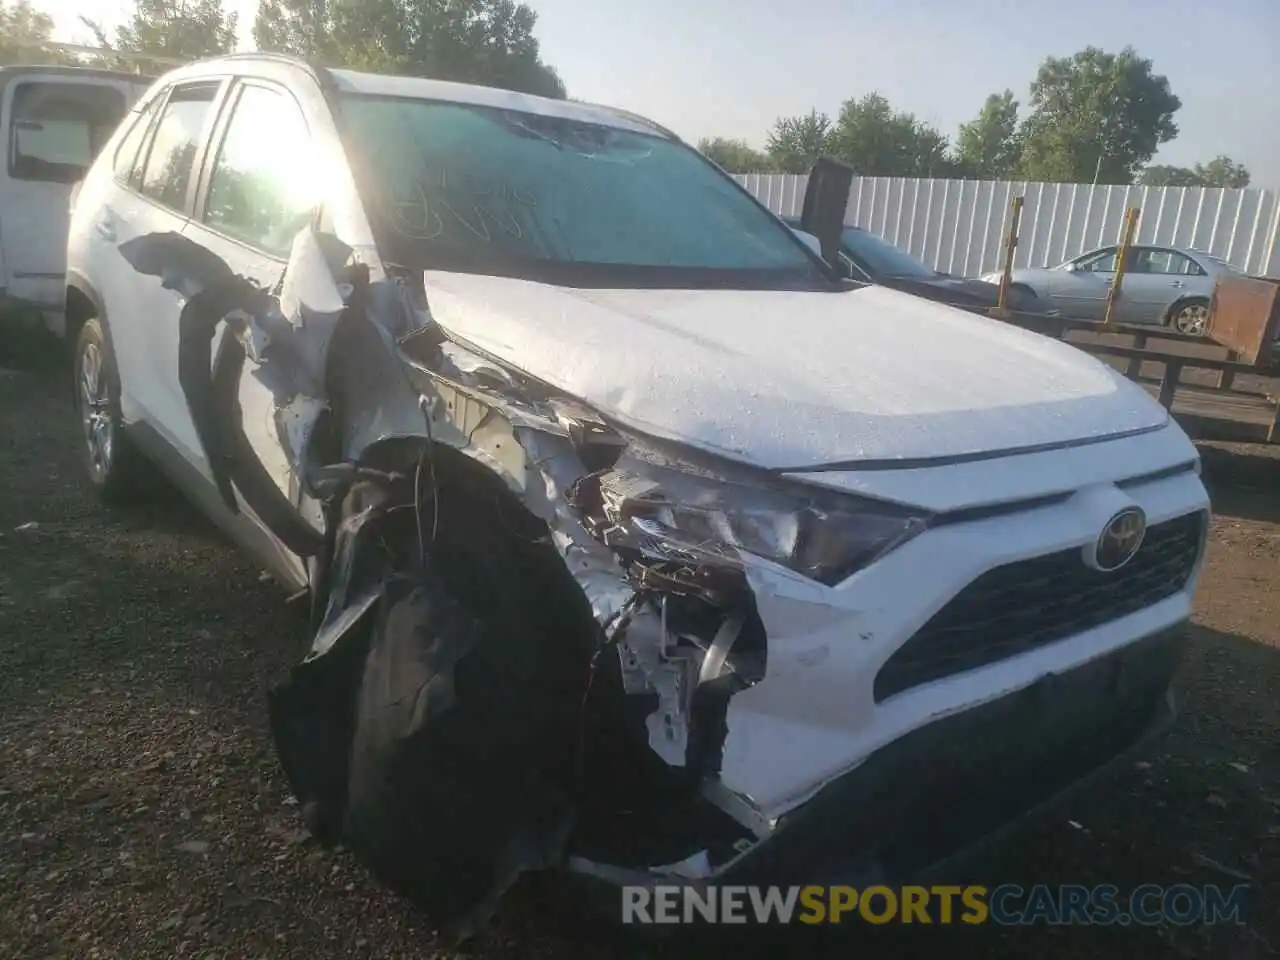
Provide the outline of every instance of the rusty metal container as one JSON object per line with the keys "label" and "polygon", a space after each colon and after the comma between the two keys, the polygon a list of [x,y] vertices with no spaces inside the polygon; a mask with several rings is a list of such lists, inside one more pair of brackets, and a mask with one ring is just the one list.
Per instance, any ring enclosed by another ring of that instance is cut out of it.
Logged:
{"label": "rusty metal container", "polygon": [[1241,362],[1251,365],[1258,365],[1260,360],[1265,364],[1276,355],[1275,344],[1280,331],[1280,281],[1249,278],[1233,278],[1218,282],[1211,300],[1206,333],[1211,339],[1235,352]]}

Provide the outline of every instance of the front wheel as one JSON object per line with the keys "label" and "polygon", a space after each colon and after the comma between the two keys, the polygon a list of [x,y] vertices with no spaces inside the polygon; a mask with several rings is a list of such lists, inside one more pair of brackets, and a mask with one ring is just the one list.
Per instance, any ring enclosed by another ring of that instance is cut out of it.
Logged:
{"label": "front wheel", "polygon": [[108,502],[124,502],[138,489],[137,481],[142,478],[141,459],[124,434],[120,403],[119,379],[98,319],[90,318],[82,327],[76,343],[73,366],[75,407],[81,424],[87,476],[101,497]]}
{"label": "front wheel", "polygon": [[1176,305],[1171,312],[1169,321],[1171,326],[1178,332],[1189,335],[1202,336],[1206,332],[1208,320],[1209,308],[1208,302],[1202,299],[1186,300]]}

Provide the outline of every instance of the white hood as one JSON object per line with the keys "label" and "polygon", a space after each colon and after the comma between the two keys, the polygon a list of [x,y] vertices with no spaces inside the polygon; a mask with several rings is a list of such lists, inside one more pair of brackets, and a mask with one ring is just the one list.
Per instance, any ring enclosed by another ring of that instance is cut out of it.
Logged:
{"label": "white hood", "polygon": [[959,456],[1083,440],[1160,426],[1168,415],[1148,394],[1103,364],[1069,345],[923,299],[876,286],[845,292],[577,289],[503,278],[428,271],[425,281],[432,315],[448,332],[636,429],[768,468],[799,467],[859,460],[908,460]]}

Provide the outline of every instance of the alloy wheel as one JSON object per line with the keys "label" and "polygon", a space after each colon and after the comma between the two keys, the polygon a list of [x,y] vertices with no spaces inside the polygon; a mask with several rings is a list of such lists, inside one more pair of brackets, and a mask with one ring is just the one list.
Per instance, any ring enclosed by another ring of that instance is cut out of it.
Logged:
{"label": "alloy wheel", "polygon": [[95,472],[100,475],[106,474],[110,468],[114,435],[114,425],[111,412],[107,373],[101,348],[97,343],[88,343],[82,351],[79,368],[79,391],[82,421],[90,462]]}
{"label": "alloy wheel", "polygon": [[1207,326],[1208,314],[1208,307],[1201,304],[1189,304],[1180,308],[1174,318],[1175,329],[1182,333],[1192,335],[1203,335]]}

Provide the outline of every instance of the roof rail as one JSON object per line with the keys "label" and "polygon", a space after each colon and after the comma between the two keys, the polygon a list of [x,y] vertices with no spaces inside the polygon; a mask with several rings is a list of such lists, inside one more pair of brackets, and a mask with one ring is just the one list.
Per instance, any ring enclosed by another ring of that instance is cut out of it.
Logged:
{"label": "roof rail", "polygon": [[326,97],[330,97],[337,89],[337,84],[329,68],[317,61],[293,54],[270,51],[239,51],[231,54],[221,55],[216,59],[246,60],[267,60],[286,64],[307,70],[319,84]]}
{"label": "roof rail", "polygon": [[669,139],[680,142],[680,137],[669,129],[646,117],[621,108],[606,106],[606,109],[622,117],[647,126],[659,132]]}
{"label": "roof rail", "polygon": [[311,66],[304,58],[291,54],[272,51],[253,51],[237,51],[225,54],[212,54],[206,59],[231,60],[266,60],[284,62],[292,65]]}
{"label": "roof rail", "polygon": [[78,54],[84,54],[138,62],[155,63],[173,66],[184,65],[190,61],[146,53],[118,50],[107,47],[96,47],[79,44],[52,41],[46,42],[26,40],[7,40],[6,44],[19,48],[49,50]]}

